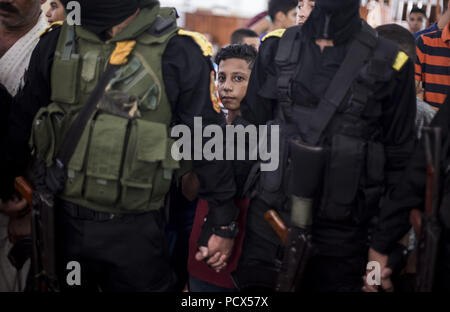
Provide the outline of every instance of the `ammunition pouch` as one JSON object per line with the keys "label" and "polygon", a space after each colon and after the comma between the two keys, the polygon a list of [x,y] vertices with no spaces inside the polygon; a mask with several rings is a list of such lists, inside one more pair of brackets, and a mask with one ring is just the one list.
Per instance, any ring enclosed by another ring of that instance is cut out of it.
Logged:
{"label": "ammunition pouch", "polygon": [[322,183],[323,171],[325,163],[325,154],[322,147],[312,147],[305,144],[298,138],[294,137],[289,142],[289,151],[290,151],[288,168],[289,176],[288,193],[297,197],[304,198],[313,199],[316,195],[319,188]]}
{"label": "ammunition pouch", "polygon": [[312,147],[302,142],[297,135],[297,129],[295,125],[290,125],[282,124],[280,127],[280,145],[279,166],[277,170],[271,171],[261,172],[258,193],[258,198],[277,211],[291,213],[291,220],[295,226],[302,228],[306,228],[312,224],[312,212],[314,199],[322,184],[322,180],[324,168],[325,154],[321,147]]}
{"label": "ammunition pouch", "polygon": [[267,123],[267,142],[271,142],[272,132],[272,126],[279,126],[280,131],[279,140],[279,165],[277,169],[273,171],[260,171],[259,184],[257,188],[257,197],[270,207],[278,211],[284,210],[287,203],[287,193],[285,192],[287,184],[287,176],[286,172],[288,160],[289,147],[288,142],[294,129],[293,129],[288,126],[280,124],[274,121]]}
{"label": "ammunition pouch", "polygon": [[320,217],[334,221],[347,221],[352,220],[359,223],[377,214],[380,199],[383,192],[384,172],[384,152],[383,145],[358,138],[340,134],[337,134],[333,136],[326,168],[324,188],[320,210]]}

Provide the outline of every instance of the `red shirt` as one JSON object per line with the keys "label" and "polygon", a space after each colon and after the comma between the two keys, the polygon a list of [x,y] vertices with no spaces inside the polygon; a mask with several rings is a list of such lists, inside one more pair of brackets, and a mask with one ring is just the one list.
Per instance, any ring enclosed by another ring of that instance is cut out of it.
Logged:
{"label": "red shirt", "polygon": [[249,201],[247,198],[242,200],[235,200],[235,205],[239,208],[240,213],[237,221],[239,225],[239,233],[235,240],[234,248],[226,269],[222,272],[218,273],[207,265],[205,261],[199,261],[195,260],[195,255],[198,250],[198,246],[197,244],[205,218],[210,210],[207,202],[203,200],[199,200],[198,203],[192,231],[190,238],[189,248],[188,269],[189,274],[201,280],[220,287],[233,289],[235,287],[230,277],[230,273],[236,270],[241,253],[245,232],[245,225]]}

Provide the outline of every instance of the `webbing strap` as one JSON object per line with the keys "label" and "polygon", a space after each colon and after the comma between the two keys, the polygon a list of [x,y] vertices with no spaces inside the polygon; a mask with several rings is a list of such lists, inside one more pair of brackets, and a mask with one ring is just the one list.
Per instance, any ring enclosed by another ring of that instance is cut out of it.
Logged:
{"label": "webbing strap", "polygon": [[[371,53],[375,48],[378,42],[377,33],[369,26],[363,22],[361,31],[357,33],[343,62],[328,88],[323,98],[320,102],[311,118],[305,119],[307,132],[303,139],[306,143],[317,145],[323,133],[327,127],[360,71]],[[278,70],[278,108],[279,116],[283,122],[286,120],[284,116],[291,109],[293,104],[291,95],[292,81],[297,71],[300,61],[299,57],[301,52],[301,40],[299,35],[301,31],[301,26],[288,29],[280,41],[275,60]]]}
{"label": "webbing strap", "polygon": [[66,39],[64,45],[64,49],[61,58],[63,61],[67,61],[71,59],[71,55],[76,53],[75,34],[75,26],[69,26],[67,30],[66,35]]}
{"label": "webbing strap", "polygon": [[299,40],[300,27],[294,27],[287,30],[286,31],[280,41],[275,60],[275,62],[279,70],[278,75],[277,87],[278,93],[278,101],[279,105],[278,110],[280,119],[285,121],[285,112],[292,106],[291,89],[291,84],[296,72],[298,65],[301,48],[301,40]]}
{"label": "webbing strap", "polygon": [[112,65],[109,63],[106,70],[85,104],[79,113],[76,119],[71,126],[62,143],[56,158],[56,164],[61,168],[66,167],[69,163],[90,118],[96,109],[97,104],[101,99],[108,84],[115,74],[117,69],[121,67],[118,65]]}
{"label": "webbing strap", "polygon": [[[117,70],[124,64],[126,63],[135,46],[136,42],[134,41],[129,41],[125,42],[118,42],[105,71],[83,107],[79,113],[76,119],[71,126],[62,143],[55,160],[57,166],[61,168],[66,167],[69,163],[83,134],[84,131],[89,120],[95,111],[98,103],[99,103],[104,93],[107,86],[115,75]],[[123,61],[113,61],[113,59],[119,59]],[[121,57],[114,57],[118,55]]]}
{"label": "webbing strap", "polygon": [[358,35],[351,44],[346,56],[338,71],[331,82],[324,96],[317,107],[315,112],[309,121],[308,130],[303,138],[308,144],[317,145],[323,133],[333,117],[341,103],[350,89],[353,82],[357,77],[361,69],[370,55],[373,48],[376,44],[376,39],[370,46],[366,40],[360,40]]}

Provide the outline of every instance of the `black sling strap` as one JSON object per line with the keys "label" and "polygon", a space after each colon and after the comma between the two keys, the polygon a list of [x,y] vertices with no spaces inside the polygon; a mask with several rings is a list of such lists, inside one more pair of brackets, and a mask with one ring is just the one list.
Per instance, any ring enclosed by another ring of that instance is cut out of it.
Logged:
{"label": "black sling strap", "polygon": [[76,119],[71,126],[66,135],[64,140],[61,145],[56,158],[55,161],[58,167],[63,168],[68,165],[82,136],[88,122],[93,113],[95,112],[97,104],[101,99],[108,84],[114,76],[116,72],[121,66],[119,65],[113,65],[109,63],[106,69],[92,93],[90,95],[86,103],[80,111]]}
{"label": "black sling strap", "polygon": [[278,117],[283,121],[285,121],[285,112],[289,110],[292,104],[291,91],[291,82],[295,75],[298,64],[301,51],[301,40],[299,40],[299,36],[301,29],[299,25],[286,30],[286,32],[280,40],[279,45],[275,59],[275,63],[278,69],[278,80],[277,84],[278,94]]}
{"label": "black sling strap", "polygon": [[[357,77],[361,69],[377,44],[378,40],[376,32],[371,28],[367,24],[363,23],[362,29],[355,37],[342,64],[330,84],[324,96],[317,107],[315,112],[312,117],[308,121],[308,130],[303,140],[307,143],[314,145],[318,144],[323,133],[333,117],[341,103],[350,89],[353,82]],[[291,83],[295,69],[295,64],[299,61],[297,53],[293,50],[289,51],[291,57],[287,57],[288,51],[281,46],[282,42],[280,42],[280,47],[277,53],[276,62],[280,69],[280,74],[278,83],[279,97],[279,103],[282,110],[293,104],[290,95]],[[292,41],[294,37],[289,37],[284,40]],[[289,48],[294,49],[295,45],[291,43]],[[297,54],[297,59],[293,59]],[[293,34],[291,32],[286,34]]]}

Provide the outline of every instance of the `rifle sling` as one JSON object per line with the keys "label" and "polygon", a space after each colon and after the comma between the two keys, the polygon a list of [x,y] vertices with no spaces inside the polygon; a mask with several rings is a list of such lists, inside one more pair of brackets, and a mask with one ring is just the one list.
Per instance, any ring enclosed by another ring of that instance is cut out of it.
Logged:
{"label": "rifle sling", "polygon": [[316,111],[310,120],[309,125],[309,129],[303,139],[308,143],[313,145],[317,145],[323,133],[333,117],[341,103],[350,89],[353,82],[357,77],[361,69],[364,65],[370,54],[373,48],[361,40],[357,37],[352,43],[341,66],[331,82],[324,96],[317,107]]}
{"label": "rifle sling", "polygon": [[80,111],[76,119],[71,126],[61,145],[56,158],[56,162],[59,167],[65,168],[70,161],[80,140],[88,122],[94,112],[95,112],[97,104],[101,99],[109,82],[114,76],[116,72],[120,67],[119,65],[113,65],[109,64],[92,93],[90,95],[86,103]]}

